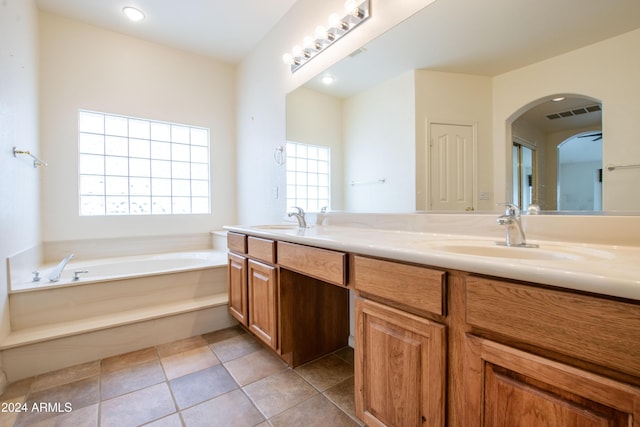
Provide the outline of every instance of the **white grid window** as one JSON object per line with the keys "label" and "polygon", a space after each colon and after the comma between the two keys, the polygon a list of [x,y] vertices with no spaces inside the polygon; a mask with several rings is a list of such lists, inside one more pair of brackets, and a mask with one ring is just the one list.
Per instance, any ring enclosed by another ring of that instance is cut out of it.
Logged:
{"label": "white grid window", "polygon": [[209,148],[209,130],[204,128],[80,110],[79,117],[79,193],[80,215],[139,215],[162,214],[201,214],[210,213]]}
{"label": "white grid window", "polygon": [[291,142],[287,142],[286,153],[286,186],[287,208],[297,206],[307,211],[316,212],[325,207],[330,209],[330,148]]}

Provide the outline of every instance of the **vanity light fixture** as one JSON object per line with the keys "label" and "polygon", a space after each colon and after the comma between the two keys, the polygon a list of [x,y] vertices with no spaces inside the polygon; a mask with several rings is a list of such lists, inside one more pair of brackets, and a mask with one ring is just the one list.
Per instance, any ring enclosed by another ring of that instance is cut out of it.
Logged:
{"label": "vanity light fixture", "polygon": [[301,45],[295,45],[292,49],[290,53],[285,53],[282,58],[285,64],[289,65],[292,73],[296,71],[314,57],[327,48],[340,38],[344,36],[370,17],[370,4],[371,0],[347,0],[344,5],[344,11],[342,15],[338,13],[332,13],[329,17],[327,27],[321,26],[316,27],[314,35],[305,37]]}
{"label": "vanity light fixture", "polygon": [[145,16],[143,12],[136,8],[132,7],[124,7],[122,10],[125,15],[132,21],[136,22],[141,20],[145,18]]}

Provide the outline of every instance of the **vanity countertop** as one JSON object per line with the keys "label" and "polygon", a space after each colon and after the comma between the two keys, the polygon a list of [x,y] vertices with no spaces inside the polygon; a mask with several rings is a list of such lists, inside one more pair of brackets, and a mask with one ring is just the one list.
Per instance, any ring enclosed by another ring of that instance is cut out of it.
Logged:
{"label": "vanity countertop", "polygon": [[640,247],[595,244],[567,243],[542,240],[530,240],[540,248],[509,248],[498,246],[495,238],[456,234],[444,234],[428,232],[387,230],[338,226],[312,226],[306,229],[272,226],[238,226],[225,226],[230,231],[265,238],[366,255],[432,266],[537,283],[640,301]]}

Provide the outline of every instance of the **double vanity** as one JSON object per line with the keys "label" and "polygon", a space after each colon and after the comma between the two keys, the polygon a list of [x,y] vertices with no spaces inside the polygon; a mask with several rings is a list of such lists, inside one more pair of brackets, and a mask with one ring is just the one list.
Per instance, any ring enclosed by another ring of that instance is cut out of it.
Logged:
{"label": "double vanity", "polygon": [[370,228],[357,221],[320,220],[305,229],[293,224],[228,227],[230,314],[293,367],[347,345],[350,334],[355,343],[355,392],[356,414],[367,426],[589,426],[594,425],[627,426],[640,424],[640,265],[640,249],[633,246],[554,242],[532,238],[537,248],[497,246],[494,234],[481,232],[489,222],[495,227],[495,217],[479,215],[463,219],[464,226],[424,227],[419,223],[406,227]]}

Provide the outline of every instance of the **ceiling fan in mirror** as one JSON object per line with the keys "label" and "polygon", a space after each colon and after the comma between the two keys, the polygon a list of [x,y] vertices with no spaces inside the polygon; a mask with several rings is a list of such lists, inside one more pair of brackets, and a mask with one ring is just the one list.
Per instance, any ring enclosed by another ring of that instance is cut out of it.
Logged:
{"label": "ceiling fan in mirror", "polygon": [[602,139],[602,133],[601,131],[599,132],[595,132],[583,135],[578,136],[578,138],[593,138],[592,141],[594,142]]}

